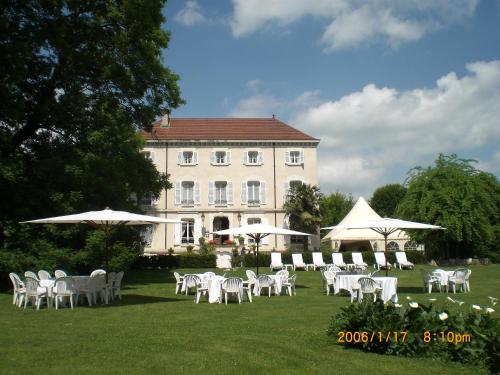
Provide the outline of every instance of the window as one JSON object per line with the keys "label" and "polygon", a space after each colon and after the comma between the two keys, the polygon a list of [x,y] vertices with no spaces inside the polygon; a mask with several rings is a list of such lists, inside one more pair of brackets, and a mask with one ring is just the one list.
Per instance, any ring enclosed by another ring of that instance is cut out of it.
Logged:
{"label": "window", "polygon": [[291,151],[290,154],[290,163],[293,164],[299,164],[300,162],[300,152],[298,151]]}
{"label": "window", "polygon": [[[261,224],[261,219],[259,218],[248,218],[247,221],[248,225],[259,224]],[[255,240],[253,238],[249,237],[248,236],[248,241],[246,242],[250,243],[248,244],[255,243]]]}
{"label": "window", "polygon": [[259,204],[260,202],[260,181],[248,181],[247,184],[248,204]]}
{"label": "window", "polygon": [[185,151],[184,153],[183,151],[183,164],[193,164],[193,152],[189,151]]}
{"label": "window", "polygon": [[149,207],[151,206],[153,202],[153,198],[151,192],[146,192],[148,193],[144,193],[141,197],[141,203],[140,201],[141,206],[145,207]]}
{"label": "window", "polygon": [[244,154],[244,164],[247,165],[262,165],[263,163],[263,155],[261,151],[253,150],[249,150],[251,151],[246,151]]}
{"label": "window", "polygon": [[190,244],[194,243],[194,219],[183,219],[185,218],[181,219],[183,221],[181,231],[182,236],[181,237],[181,243],[184,244]]}
{"label": "window", "polygon": [[150,151],[143,151],[142,153],[145,157],[145,158],[150,160],[154,162],[154,152]]}
{"label": "window", "polygon": [[406,241],[404,245],[404,249],[405,251],[410,250],[417,250],[417,244],[413,241]]}
{"label": "window", "polygon": [[385,250],[394,251],[399,251],[399,246],[396,242],[392,241],[390,241],[387,245],[387,249]]}
{"label": "window", "polygon": [[214,165],[226,165],[230,164],[230,152],[228,151],[213,151],[211,154],[211,164]]}
{"label": "window", "polygon": [[151,247],[152,240],[153,234],[153,226],[147,226],[146,228],[141,231],[141,236],[145,247]]}
{"label": "window", "polygon": [[292,190],[297,188],[301,186],[302,186],[303,182],[299,180],[293,180],[289,182],[290,191],[291,190]]}
{"label": "window", "polygon": [[286,202],[289,197],[289,195],[292,190],[297,188],[303,185],[304,183],[303,181],[299,180],[291,180],[289,181],[284,183],[284,202],[285,200]]}
{"label": "window", "polygon": [[298,150],[292,150],[290,151],[286,151],[285,156],[285,163],[288,165],[299,165],[304,163],[304,156],[302,151]]}
{"label": "window", "polygon": [[303,244],[304,238],[303,236],[296,235],[292,235],[291,234],[290,239],[291,244]]}
{"label": "window", "polygon": [[216,181],[215,184],[215,204],[224,205],[222,204],[227,204],[227,182],[225,181]]}
{"label": "window", "polygon": [[178,154],[178,164],[181,165],[196,165],[198,161],[198,156],[196,151],[180,151]]}
{"label": "window", "polygon": [[216,164],[225,164],[226,162],[226,152],[222,151],[217,151],[215,155],[216,159]]}
{"label": "window", "polygon": [[181,204],[187,204],[189,205],[194,204],[194,182],[190,181],[183,181],[181,187],[182,191],[181,192]]}

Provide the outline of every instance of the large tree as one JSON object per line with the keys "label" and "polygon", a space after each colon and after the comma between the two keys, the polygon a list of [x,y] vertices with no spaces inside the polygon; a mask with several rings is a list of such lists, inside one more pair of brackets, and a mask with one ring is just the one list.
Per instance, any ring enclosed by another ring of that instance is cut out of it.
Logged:
{"label": "large tree", "polygon": [[182,103],[176,75],[162,64],[162,50],[168,46],[169,33],[162,29],[164,0],[85,1],[59,0],[45,1],[29,0],[23,1],[5,0],[0,5],[0,191],[5,200],[0,215],[0,247],[29,251],[37,241],[47,241],[60,247],[80,248],[85,246],[86,229],[33,229],[17,225],[18,220],[93,209],[101,209],[108,205],[115,209],[141,210],[134,198],[151,192],[155,197],[169,185],[167,177],[157,172],[153,164],[141,154],[143,140],[138,133],[140,128],[149,129],[155,118]]}
{"label": "large tree", "polygon": [[[320,204],[322,197],[318,187],[306,184],[300,184],[302,185],[295,186],[290,190],[285,203],[283,207],[289,220],[290,229],[314,234],[317,233],[321,220]],[[304,249],[306,252],[308,249],[308,239],[306,235],[303,241]]]}
{"label": "large tree", "polygon": [[478,256],[490,253],[498,258],[498,238],[494,238],[498,230],[500,203],[500,186],[497,177],[474,168],[475,160],[460,159],[455,155],[448,156],[440,154],[434,165],[426,168],[416,167],[409,172],[407,193],[398,207],[398,213],[405,219],[440,225],[447,229],[443,231],[420,231],[413,234],[419,242],[424,241],[427,248],[434,251],[433,256],[448,257],[461,257]]}
{"label": "large tree", "polygon": [[382,217],[396,217],[397,207],[400,202],[404,197],[406,193],[406,187],[400,184],[387,184],[376,189],[372,197],[369,202],[371,207]]}
{"label": "large tree", "polygon": [[354,205],[354,200],[352,195],[346,195],[339,192],[336,192],[322,198],[320,204],[320,209],[322,216],[322,221],[321,225],[324,227],[336,225],[348,214]]}

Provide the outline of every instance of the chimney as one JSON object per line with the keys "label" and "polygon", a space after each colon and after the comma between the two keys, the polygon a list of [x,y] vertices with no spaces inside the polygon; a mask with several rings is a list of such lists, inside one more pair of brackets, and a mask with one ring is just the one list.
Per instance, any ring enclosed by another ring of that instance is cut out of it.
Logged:
{"label": "chimney", "polygon": [[272,119],[275,119],[275,114],[272,114]]}
{"label": "chimney", "polygon": [[163,128],[169,128],[170,126],[170,115],[168,111],[162,118],[161,121],[160,127]]}

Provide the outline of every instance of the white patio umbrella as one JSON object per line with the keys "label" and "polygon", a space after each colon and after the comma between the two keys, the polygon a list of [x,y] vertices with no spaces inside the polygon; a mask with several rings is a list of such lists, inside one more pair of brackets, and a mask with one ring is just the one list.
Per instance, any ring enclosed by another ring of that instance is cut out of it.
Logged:
{"label": "white patio umbrella", "polygon": [[[384,240],[385,244],[384,249],[384,256],[387,248],[387,237],[398,230],[407,229],[428,229],[433,230],[446,229],[444,227],[428,224],[408,221],[390,218],[383,218],[379,219],[362,221],[346,224],[340,224],[336,226],[326,227],[320,229],[370,229],[384,236]],[[386,260],[386,277],[387,275],[387,256],[385,256]]]}
{"label": "white patio umbrella", "polygon": [[256,246],[257,254],[257,274],[259,274],[259,264],[258,260],[259,250],[259,244],[262,238],[272,234],[277,235],[295,235],[310,236],[310,234],[286,229],[284,228],[280,228],[265,224],[252,224],[245,226],[237,227],[219,231],[213,232],[214,234],[223,235],[246,235],[255,240],[257,247]]}
{"label": "white patio umbrella", "polygon": [[41,224],[78,224],[82,223],[91,225],[91,226],[102,229],[105,233],[105,257],[106,270],[108,267],[108,245],[111,226],[128,225],[146,225],[166,223],[182,223],[182,221],[152,216],[136,214],[124,211],[114,211],[108,208],[100,211],[92,211],[76,214],[26,221],[20,223]]}

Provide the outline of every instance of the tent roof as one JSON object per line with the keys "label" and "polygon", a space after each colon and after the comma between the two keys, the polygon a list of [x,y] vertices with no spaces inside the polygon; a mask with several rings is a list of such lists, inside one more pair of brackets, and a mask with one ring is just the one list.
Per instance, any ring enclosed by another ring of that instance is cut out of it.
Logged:
{"label": "tent roof", "polygon": [[[351,229],[333,228],[323,239],[352,241],[375,240],[383,240],[384,238],[382,235],[370,229]],[[353,223],[378,220],[381,218],[369,205],[363,197],[360,197],[349,213],[344,218],[337,226],[352,224]],[[389,236],[388,239],[409,239],[408,235],[403,231],[399,230]]]}

